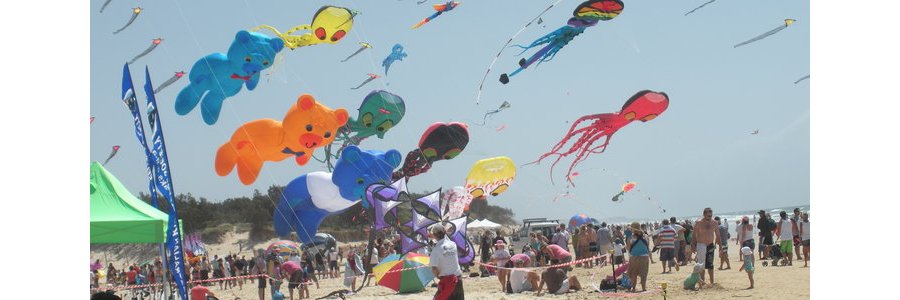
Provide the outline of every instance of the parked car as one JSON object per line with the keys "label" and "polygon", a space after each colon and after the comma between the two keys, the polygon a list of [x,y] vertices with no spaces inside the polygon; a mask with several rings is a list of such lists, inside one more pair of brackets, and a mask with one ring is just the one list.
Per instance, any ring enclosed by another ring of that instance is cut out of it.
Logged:
{"label": "parked car", "polygon": [[560,224],[559,220],[549,220],[546,218],[531,218],[523,220],[523,224],[521,228],[512,235],[512,246],[517,252],[521,252],[522,247],[530,242],[529,233],[534,232],[539,232],[548,238],[551,238]]}

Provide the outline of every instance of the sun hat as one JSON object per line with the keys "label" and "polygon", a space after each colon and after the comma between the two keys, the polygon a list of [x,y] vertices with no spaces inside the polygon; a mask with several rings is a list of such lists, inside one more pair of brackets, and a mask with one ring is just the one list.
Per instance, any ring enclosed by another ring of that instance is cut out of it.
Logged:
{"label": "sun hat", "polygon": [[641,228],[639,223],[635,221],[636,222],[632,222],[630,226],[633,231],[637,231],[642,232]]}

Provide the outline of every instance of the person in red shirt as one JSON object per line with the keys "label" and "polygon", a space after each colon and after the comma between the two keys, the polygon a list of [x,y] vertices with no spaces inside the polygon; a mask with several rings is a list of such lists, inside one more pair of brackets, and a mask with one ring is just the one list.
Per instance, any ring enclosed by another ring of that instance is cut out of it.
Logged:
{"label": "person in red shirt", "polygon": [[134,266],[131,266],[126,274],[127,282],[128,285],[132,285],[135,284],[136,277],[137,275],[137,271],[136,271]]}
{"label": "person in red shirt", "polygon": [[[564,264],[572,261],[572,255],[561,247],[557,245],[553,244],[544,244],[541,251],[550,257],[552,264]],[[568,269],[567,265],[564,269]]]}
{"label": "person in red shirt", "polygon": [[209,296],[215,296],[208,288],[199,283],[195,283],[195,285],[190,291],[190,300],[206,300],[208,295]]}

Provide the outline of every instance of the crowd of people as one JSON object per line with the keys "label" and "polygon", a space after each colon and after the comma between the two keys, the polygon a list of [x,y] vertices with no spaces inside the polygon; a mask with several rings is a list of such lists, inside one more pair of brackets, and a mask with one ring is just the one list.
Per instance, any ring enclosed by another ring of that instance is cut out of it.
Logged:
{"label": "crowd of people", "polygon": [[[664,274],[680,271],[680,267],[687,266],[691,272],[684,281],[684,288],[696,289],[715,284],[715,256],[719,259],[718,271],[732,269],[728,253],[730,242],[739,247],[739,271],[748,273],[749,288],[754,288],[753,275],[757,249],[760,260],[771,260],[773,265],[793,266],[793,256],[803,260],[804,268],[808,266],[810,246],[810,230],[809,215],[796,208],[791,218],[786,211],[781,211],[779,221],[774,220],[769,213],[761,210],[755,230],[747,216],[737,221],[737,238],[731,238],[728,221],[712,214],[712,208],[705,208],[699,220],[678,220],[674,217],[657,222],[633,223],[627,225],[585,224],[569,230],[562,223],[549,238],[540,232],[529,232],[529,239],[518,255],[511,252],[517,249],[508,249],[501,230],[483,232],[479,241],[482,276],[497,275],[501,290],[516,293],[524,291],[541,292],[545,283],[551,293],[560,293],[581,288],[576,276],[566,277],[566,271],[571,269],[568,263],[576,259],[575,267],[592,268],[612,263],[626,266],[621,278],[607,278],[635,293],[639,283],[642,291],[647,291],[646,282],[650,264],[655,263],[653,253],[657,253]],[[538,268],[548,266],[541,274],[519,268]]]}
{"label": "crowd of people", "polygon": [[[739,248],[739,271],[747,273],[750,288],[755,288],[753,275],[757,257],[766,265],[793,265],[794,257],[808,267],[810,248],[810,231],[809,214],[795,209],[792,217],[782,210],[777,221],[761,209],[755,227],[747,215],[736,221],[736,238],[731,238],[728,221],[714,215],[711,208],[705,208],[699,220],[678,220],[674,217],[656,222],[621,224],[584,224],[573,229],[561,224],[550,238],[539,232],[529,232],[529,238],[520,249],[512,249],[512,240],[500,229],[480,233],[477,245],[478,263],[459,266],[456,244],[446,236],[446,229],[440,225],[429,227],[429,243],[417,252],[431,257],[430,266],[438,279],[436,299],[463,299],[462,274],[477,265],[478,272],[469,276],[497,276],[501,292],[509,293],[534,292],[539,296],[544,293],[562,294],[583,288],[577,277],[569,274],[574,268],[595,268],[613,264],[620,267],[602,283],[601,288],[616,285],[634,292],[647,290],[647,276],[656,252],[663,274],[677,272],[685,265],[690,272],[684,282],[685,289],[698,289],[715,284],[715,256],[719,258],[718,271],[731,269],[728,253],[730,242]],[[289,299],[293,300],[295,289],[299,299],[310,298],[309,286],[314,285],[319,288],[318,278],[343,278],[348,294],[357,289],[357,279],[363,279],[364,274],[390,254],[402,254],[399,235],[392,238],[378,238],[371,246],[361,243],[328,248],[322,251],[283,253],[266,253],[260,248],[251,259],[234,255],[203,257],[189,264],[189,280],[196,280],[191,292],[197,295],[213,295],[207,287],[217,285],[220,290],[243,289],[244,282],[257,283],[260,300],[264,300],[269,285],[271,299],[280,299],[282,283],[287,283]],[[106,270],[108,284],[129,285],[156,283],[162,264],[158,258],[154,263],[134,264],[117,270],[110,262]],[[92,270],[91,285],[96,289],[100,284],[96,270]]]}

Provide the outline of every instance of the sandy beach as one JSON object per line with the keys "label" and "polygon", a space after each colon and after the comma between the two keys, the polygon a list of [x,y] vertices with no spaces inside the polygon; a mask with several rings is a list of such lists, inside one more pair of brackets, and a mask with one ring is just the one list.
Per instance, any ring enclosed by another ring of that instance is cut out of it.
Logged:
{"label": "sandy beach", "polygon": [[[546,287],[542,297],[557,299],[590,299],[605,298],[662,299],[661,283],[668,283],[666,299],[724,299],[731,298],[770,299],[810,299],[810,269],[802,267],[802,262],[795,262],[794,266],[774,267],[765,267],[757,260],[754,289],[748,291],[749,282],[745,273],[737,271],[740,266],[737,247],[732,244],[728,246],[732,268],[728,270],[715,270],[715,284],[698,291],[688,291],[681,288],[683,280],[690,274],[690,268],[682,267],[679,271],[668,274],[661,274],[661,265],[658,261],[650,266],[647,283],[649,293],[635,294],[606,295],[591,291],[592,283],[598,285],[601,277],[611,274],[611,266],[590,269],[576,268],[569,275],[576,275],[585,289],[563,295],[551,295],[546,293]],[[491,277],[464,278],[464,288],[467,299],[535,299],[535,293],[508,294],[500,292],[500,285],[496,275]],[[385,287],[376,286],[374,283],[347,299],[431,299],[437,289],[429,286],[422,292],[410,294],[399,294]],[[248,280],[242,289],[221,290],[218,285],[210,286],[211,291],[221,300],[243,299],[258,299],[256,284]],[[225,255],[238,252],[238,241],[247,238],[247,233],[237,234],[229,232],[220,244],[206,245],[211,254]],[[313,299],[324,296],[330,292],[347,288],[342,285],[342,279],[319,279],[320,288],[310,287],[310,294]],[[108,254],[100,251],[91,251],[91,260],[99,258],[105,266],[104,256]],[[118,269],[127,262],[124,259],[111,260]],[[245,249],[237,254],[252,257],[251,250]],[[256,244],[254,248],[263,248],[273,241]],[[282,292],[288,295],[286,285],[282,285]],[[718,254],[715,260],[715,266],[719,268]],[[658,253],[654,253],[654,260],[658,260]],[[267,288],[266,299],[270,299]],[[295,299],[299,299],[295,293]]]}

